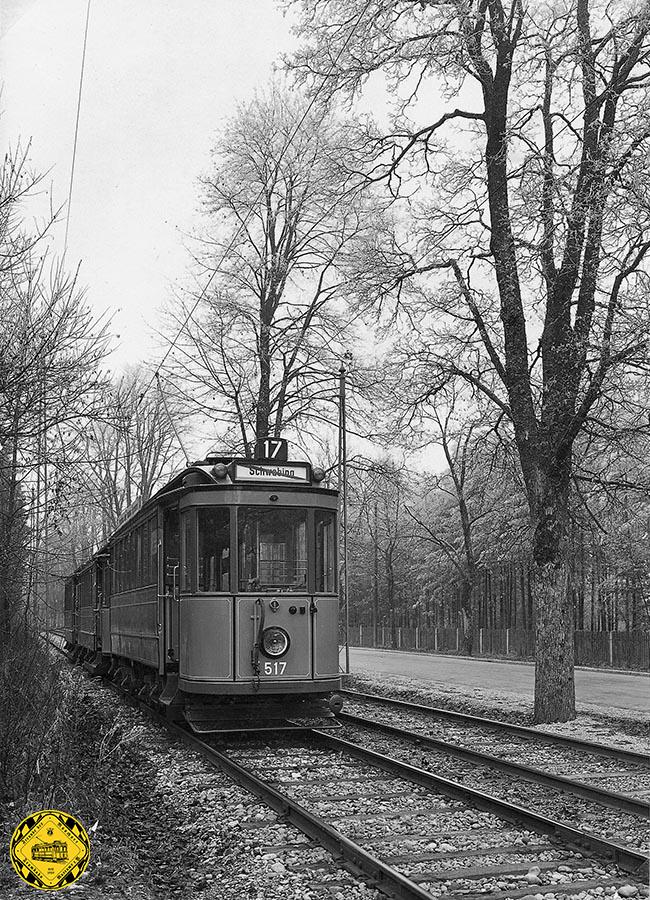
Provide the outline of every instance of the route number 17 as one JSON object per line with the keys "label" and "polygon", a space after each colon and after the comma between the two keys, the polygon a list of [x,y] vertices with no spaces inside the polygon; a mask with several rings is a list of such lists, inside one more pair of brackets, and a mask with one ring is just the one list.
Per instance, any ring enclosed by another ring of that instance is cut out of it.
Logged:
{"label": "route number 17", "polygon": [[264,675],[283,675],[286,668],[286,662],[280,661],[273,662],[264,662]]}
{"label": "route number 17", "polygon": [[272,460],[276,462],[286,462],[288,455],[288,444],[286,439],[266,437],[268,438],[258,439],[256,446],[255,458],[262,460]]}

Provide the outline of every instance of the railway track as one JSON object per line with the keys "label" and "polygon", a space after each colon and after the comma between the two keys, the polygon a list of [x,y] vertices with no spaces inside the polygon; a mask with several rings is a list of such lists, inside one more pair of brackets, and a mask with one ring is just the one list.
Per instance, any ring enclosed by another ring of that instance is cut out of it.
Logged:
{"label": "railway track", "polygon": [[176,733],[272,807],[280,815],[351,866],[369,884],[396,898],[429,898],[441,895],[459,898],[489,897],[500,900],[538,894],[576,894],[596,888],[615,890],[630,883],[630,871],[641,881],[647,863],[641,853],[436,775],[412,765],[329,734],[316,733],[301,742],[245,740],[203,742],[179,729]]}
{"label": "railway track", "polygon": [[409,735],[413,741],[418,739],[426,746],[435,747],[451,756],[505,770],[524,778],[603,803],[619,810],[648,815],[650,795],[650,761],[647,755],[612,746],[567,737],[498,721],[374,695],[345,690],[341,692],[350,700],[339,718],[350,725],[361,725],[388,734]]}
{"label": "railway track", "polygon": [[616,840],[640,851],[648,848],[648,806],[646,801],[584,785],[565,776],[550,775],[542,770],[507,761],[492,755],[455,746],[399,726],[378,723],[371,719],[346,714],[340,716],[345,728],[341,736],[360,744],[408,762],[416,760],[420,767],[469,787],[473,787],[509,802],[534,809],[551,818],[559,817],[577,829]]}
{"label": "railway track", "polygon": [[[317,731],[297,738],[275,736],[202,739],[127,695],[160,723],[278,813],[281,822],[295,826],[306,835],[311,846],[326,848],[334,857],[308,868],[314,872],[313,891],[346,889],[339,868],[385,894],[397,898],[427,898],[444,896],[461,900],[521,898],[550,894],[557,897],[595,891],[606,896],[621,888],[638,893],[647,875],[647,859],[637,850],[444,777],[367,746]],[[305,850],[304,839],[267,847],[290,875],[293,850]],[[261,828],[275,820],[252,822],[251,828]]]}

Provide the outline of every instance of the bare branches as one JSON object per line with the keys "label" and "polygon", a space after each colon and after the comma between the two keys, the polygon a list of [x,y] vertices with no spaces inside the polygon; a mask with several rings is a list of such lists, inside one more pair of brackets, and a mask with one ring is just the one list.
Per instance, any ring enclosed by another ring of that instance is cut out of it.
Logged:
{"label": "bare branches", "polygon": [[305,418],[309,394],[323,369],[330,371],[332,400],[335,391],[334,376],[345,348],[344,325],[352,323],[346,295],[351,283],[350,263],[361,236],[370,226],[371,201],[361,197],[349,173],[356,166],[349,125],[320,109],[305,110],[306,101],[275,85],[241,110],[224,129],[215,151],[215,171],[203,181],[205,207],[210,217],[199,263],[210,272],[216,252],[229,248],[214,281],[214,292],[203,301],[186,328],[189,338],[180,344],[174,365],[203,401],[212,396],[233,425],[232,438],[250,447],[255,436],[276,433]]}
{"label": "bare branches", "polygon": [[[572,469],[591,417],[614,403],[621,377],[647,372],[647,319],[650,156],[650,7],[646,4],[611,4],[601,0],[574,0],[562,7],[498,0],[412,4],[377,0],[372,21],[343,59],[332,88],[362,89],[366,76],[380,68],[397,97],[389,127],[365,129],[366,170],[372,179],[388,171],[393,178],[395,246],[372,249],[383,273],[376,281],[376,298],[383,317],[393,297],[393,325],[403,323],[416,337],[397,345],[420,383],[408,393],[410,422],[417,404],[426,409],[445,377],[459,378],[511,420],[531,517],[533,555],[537,572],[554,572],[560,579],[552,600],[539,580],[540,604],[555,604],[539,610],[540,657],[559,671],[570,657],[570,620],[562,597]],[[303,8],[311,10],[309,46],[297,56],[301,68],[337,47],[337,28],[330,25],[344,0],[303,0]],[[563,662],[550,638],[553,618],[563,622]],[[566,670],[564,715],[573,708],[569,666]],[[454,273],[454,286],[439,275],[446,267]],[[473,110],[471,127],[463,128],[466,110]],[[546,709],[543,689],[537,695],[540,710]]]}
{"label": "bare branches", "polygon": [[[12,631],[19,613],[26,621],[34,616],[35,593],[40,602],[43,582],[58,562],[47,533],[55,527],[64,499],[63,485],[79,442],[79,435],[93,418],[101,416],[104,379],[101,366],[109,345],[108,321],[95,319],[85,302],[75,272],[69,274],[60,262],[50,259],[43,239],[57,214],[41,225],[27,226],[22,202],[38,187],[39,179],[28,172],[26,150],[7,153],[0,169],[0,396],[0,557],[3,570],[14,573],[0,585],[0,642]],[[49,617],[46,597],[40,612]]]}

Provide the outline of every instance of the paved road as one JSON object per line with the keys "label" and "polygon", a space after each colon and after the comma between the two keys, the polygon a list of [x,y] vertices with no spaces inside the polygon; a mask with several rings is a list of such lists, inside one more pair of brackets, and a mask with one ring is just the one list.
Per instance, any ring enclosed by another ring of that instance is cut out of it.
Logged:
{"label": "paved road", "polygon": [[[461,686],[478,689],[488,687],[493,690],[519,694],[533,698],[534,688],[534,666],[530,664],[518,664],[442,656],[380,650],[352,648],[350,652],[350,666],[352,674],[388,674],[441,684]],[[577,702],[650,713],[650,675],[631,675],[603,670],[576,670],[575,675]]]}

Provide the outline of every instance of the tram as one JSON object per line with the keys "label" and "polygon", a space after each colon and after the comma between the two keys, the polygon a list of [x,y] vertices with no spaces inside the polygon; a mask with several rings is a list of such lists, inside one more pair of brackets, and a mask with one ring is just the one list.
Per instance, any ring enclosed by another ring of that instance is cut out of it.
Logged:
{"label": "tram", "polygon": [[257,443],[254,459],[212,455],[187,467],[138,508],[127,510],[107,543],[67,579],[65,589],[65,636],[67,653],[94,674],[108,674],[126,688],[165,710],[169,717],[183,719],[197,732],[312,727],[315,720],[330,720],[341,707],[338,654],[337,491],[323,486],[325,472],[305,461],[288,461],[287,441],[268,438]]}
{"label": "tram", "polygon": [[55,840],[51,842],[40,842],[32,845],[31,852],[32,859],[37,861],[60,862],[66,862],[68,858],[67,842]]}

